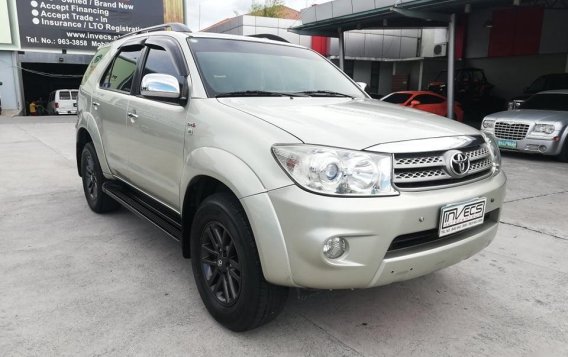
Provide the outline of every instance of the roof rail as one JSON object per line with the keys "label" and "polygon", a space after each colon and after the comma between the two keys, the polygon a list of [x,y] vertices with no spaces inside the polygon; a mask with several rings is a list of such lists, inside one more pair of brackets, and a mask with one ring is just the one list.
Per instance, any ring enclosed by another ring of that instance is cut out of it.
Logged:
{"label": "roof rail", "polygon": [[248,35],[248,37],[262,38],[281,42],[290,43],[290,42],[283,38],[279,36],[271,34],[257,34],[253,35]]}
{"label": "roof rail", "polygon": [[188,32],[189,33],[193,32],[185,25],[180,23],[168,23],[145,28],[132,32],[125,34],[117,38],[119,39],[127,37],[138,34],[160,31]]}

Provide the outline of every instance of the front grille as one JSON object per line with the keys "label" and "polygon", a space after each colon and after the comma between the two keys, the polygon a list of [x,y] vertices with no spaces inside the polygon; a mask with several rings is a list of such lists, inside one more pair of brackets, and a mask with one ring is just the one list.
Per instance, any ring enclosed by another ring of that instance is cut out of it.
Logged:
{"label": "front grille", "polygon": [[495,122],[495,133],[496,137],[501,139],[516,140],[521,140],[525,138],[529,129],[529,124],[512,124],[505,122]]}
{"label": "front grille", "polygon": [[459,178],[450,175],[446,164],[445,151],[418,153],[413,153],[395,154],[394,169],[394,177],[393,182],[398,188],[405,189],[416,189],[462,183],[483,177],[490,173],[492,168],[492,163],[489,150],[485,144],[479,144],[460,150],[470,159],[470,169],[465,177]]}

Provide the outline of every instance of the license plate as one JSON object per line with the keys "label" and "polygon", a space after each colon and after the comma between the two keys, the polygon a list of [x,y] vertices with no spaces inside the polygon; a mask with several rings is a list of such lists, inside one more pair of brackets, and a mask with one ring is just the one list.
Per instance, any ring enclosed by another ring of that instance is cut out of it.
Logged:
{"label": "license plate", "polygon": [[498,142],[498,146],[502,148],[515,149],[517,148],[517,142],[514,140],[509,140],[499,139]]}
{"label": "license plate", "polygon": [[480,225],[484,222],[484,218],[486,205],[486,198],[483,197],[464,202],[449,205],[442,207],[441,211],[439,233],[439,237],[441,237],[452,234]]}

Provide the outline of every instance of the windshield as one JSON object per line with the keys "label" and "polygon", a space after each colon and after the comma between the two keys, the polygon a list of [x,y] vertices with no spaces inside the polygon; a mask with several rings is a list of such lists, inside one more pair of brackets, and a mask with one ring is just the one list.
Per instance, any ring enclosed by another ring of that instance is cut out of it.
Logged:
{"label": "windshield", "polygon": [[521,105],[521,109],[549,110],[560,111],[568,111],[568,94],[538,94],[531,97],[525,102]]}
{"label": "windshield", "polygon": [[390,103],[396,104],[400,104],[404,103],[410,98],[411,94],[405,93],[393,93],[381,99],[383,101]]}
{"label": "windshield", "polygon": [[188,40],[198,66],[203,82],[210,97],[238,95],[245,95],[267,96],[270,92],[278,94],[289,93],[303,93],[307,95],[330,96],[344,95],[352,97],[365,98],[364,93],[333,65],[314,52],[310,50],[282,45],[225,39],[192,38]]}

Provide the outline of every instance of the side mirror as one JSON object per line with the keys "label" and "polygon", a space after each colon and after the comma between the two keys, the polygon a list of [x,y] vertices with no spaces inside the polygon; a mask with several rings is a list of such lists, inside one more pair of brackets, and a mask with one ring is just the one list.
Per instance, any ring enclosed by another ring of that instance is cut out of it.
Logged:
{"label": "side mirror", "polygon": [[143,77],[141,85],[141,95],[147,97],[164,98],[168,98],[173,99],[180,98],[180,86],[178,80],[174,77],[170,75],[166,74],[161,74],[148,74]]}
{"label": "side mirror", "polygon": [[356,82],[363,91],[365,91],[365,90],[367,87],[367,83],[363,82]]}
{"label": "side mirror", "polygon": [[412,100],[410,103],[410,107],[414,107],[421,104],[421,102],[417,100]]}

